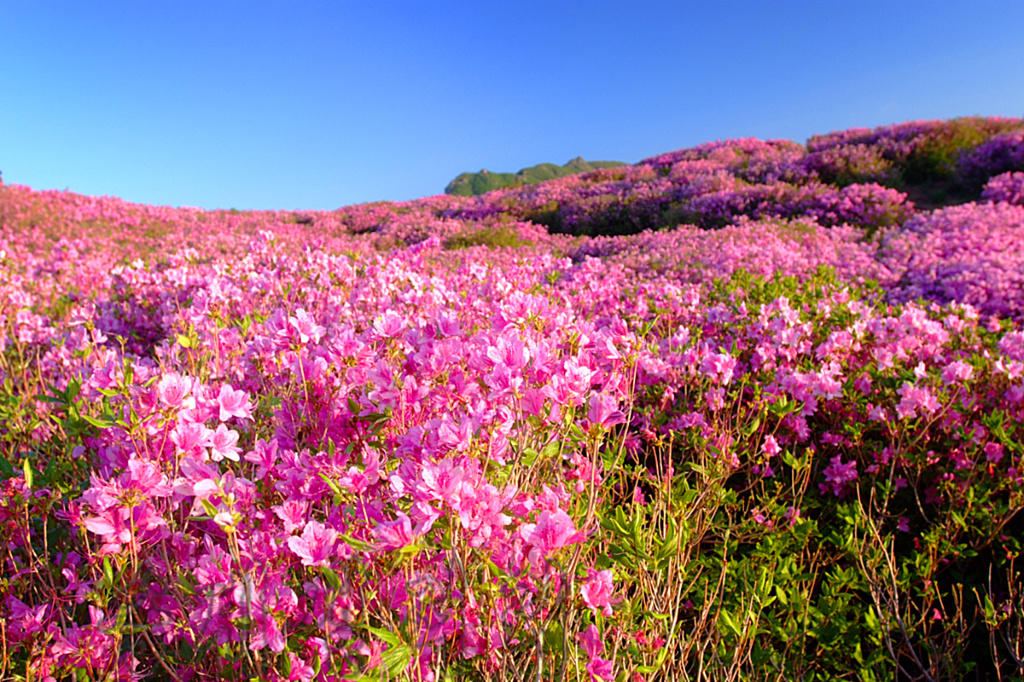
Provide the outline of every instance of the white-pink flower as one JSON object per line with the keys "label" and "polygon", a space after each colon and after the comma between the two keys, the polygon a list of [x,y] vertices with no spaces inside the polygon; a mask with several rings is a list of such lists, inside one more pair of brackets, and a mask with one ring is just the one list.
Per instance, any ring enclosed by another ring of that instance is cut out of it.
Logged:
{"label": "white-pink flower", "polygon": [[242,419],[249,419],[252,415],[252,406],[247,396],[246,392],[241,390],[235,391],[230,384],[224,384],[221,388],[217,401],[219,406],[219,421],[226,421],[232,417],[236,417]]}
{"label": "white-pink flower", "polygon": [[168,407],[176,409],[189,409],[195,406],[195,398],[190,396],[192,385],[192,379],[173,372],[163,376],[157,384],[157,393],[163,403]]}
{"label": "white-pink flower", "polygon": [[215,461],[220,461],[225,458],[234,461],[239,461],[240,448],[236,446],[239,436],[236,431],[228,429],[224,424],[220,424],[210,437],[211,443],[210,458]]}
{"label": "white-pink flower", "polygon": [[305,527],[301,535],[289,537],[287,543],[290,550],[299,557],[304,566],[327,566],[333,553],[334,544],[338,535],[336,531],[316,521],[310,521]]}

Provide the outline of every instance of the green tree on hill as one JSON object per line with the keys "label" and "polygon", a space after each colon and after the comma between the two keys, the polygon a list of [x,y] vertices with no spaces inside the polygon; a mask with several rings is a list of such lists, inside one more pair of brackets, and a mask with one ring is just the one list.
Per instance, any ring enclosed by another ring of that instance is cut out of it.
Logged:
{"label": "green tree on hill", "polygon": [[599,168],[607,168],[623,166],[628,164],[616,161],[587,161],[579,156],[562,165],[543,163],[522,169],[515,173],[495,173],[485,169],[475,173],[466,172],[459,175],[445,187],[445,194],[463,196],[474,196],[505,187],[533,184],[557,178],[595,170]]}

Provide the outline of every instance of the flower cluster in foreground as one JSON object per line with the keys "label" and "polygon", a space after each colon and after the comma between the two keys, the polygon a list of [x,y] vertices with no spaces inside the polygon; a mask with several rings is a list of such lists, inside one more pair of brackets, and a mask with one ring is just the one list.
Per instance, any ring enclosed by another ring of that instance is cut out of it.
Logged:
{"label": "flower cluster in foreground", "polygon": [[[969,124],[926,122],[812,138],[808,145],[750,140],[714,143],[611,169],[469,199],[445,197],[307,213],[163,209],[0,184],[0,528],[0,612],[3,679],[543,679],[630,680],[781,676],[786,679],[956,677],[972,667],[988,676],[1020,674],[1022,593],[1018,568],[1024,451],[1024,220],[1012,147],[1016,120],[982,119]],[[941,169],[993,169],[980,201],[920,211],[891,182],[919,171],[947,138],[967,149]],[[689,221],[668,230],[618,234],[674,217]]]}

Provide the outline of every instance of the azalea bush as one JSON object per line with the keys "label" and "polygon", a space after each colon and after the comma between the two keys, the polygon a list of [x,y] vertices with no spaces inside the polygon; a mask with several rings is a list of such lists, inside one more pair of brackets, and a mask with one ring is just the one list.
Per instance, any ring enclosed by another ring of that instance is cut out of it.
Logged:
{"label": "azalea bush", "polygon": [[[1015,176],[992,180],[986,203],[920,212],[898,191],[873,184],[828,185],[804,163],[809,146],[747,139],[680,150],[644,162],[467,199],[445,197],[305,213],[163,209],[0,184],[0,522],[6,542],[0,555],[0,679],[462,680],[1020,679],[1024,672],[1021,573],[1024,393],[1024,298],[1020,206],[1008,202]],[[529,218],[543,212],[618,231],[630,220],[659,222],[684,203],[694,224],[618,236],[551,232]],[[844,144],[902,144],[930,123],[833,136]],[[758,211],[696,211],[722,195],[758,197]]]}

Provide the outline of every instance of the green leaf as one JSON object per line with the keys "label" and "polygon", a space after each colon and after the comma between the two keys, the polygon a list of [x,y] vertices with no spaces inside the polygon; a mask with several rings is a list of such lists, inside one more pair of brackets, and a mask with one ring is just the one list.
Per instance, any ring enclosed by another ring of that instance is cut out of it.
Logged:
{"label": "green leaf", "polygon": [[127,618],[127,607],[123,604],[119,607],[115,623],[115,632],[122,632]]}
{"label": "green leaf", "polygon": [[205,499],[201,499],[200,501],[203,508],[210,517],[214,517],[218,514],[218,510],[216,508],[209,500]]}
{"label": "green leaf", "polygon": [[410,648],[406,644],[401,644],[387,649],[382,655],[382,659],[390,674],[394,677],[398,677],[404,674],[410,662],[412,653]]}
{"label": "green leaf", "polygon": [[550,625],[543,633],[543,637],[546,645],[552,650],[560,650],[564,640],[564,630],[560,623],[556,622]]}
{"label": "green leaf", "polygon": [[339,590],[341,587],[341,583],[335,571],[329,568],[325,567],[321,570],[326,581],[333,590]]}
{"label": "green leaf", "polygon": [[759,417],[755,417],[751,423],[746,426],[743,430],[743,434],[748,438],[752,436],[758,429],[760,427],[761,421]]}
{"label": "green leaf", "polygon": [[282,671],[285,679],[289,679],[291,677],[292,669],[291,657],[284,654],[282,663],[283,667]]}
{"label": "green leaf", "polygon": [[25,483],[27,487],[31,489],[33,487],[34,479],[32,467],[29,459],[27,457],[23,462],[23,470]]}
{"label": "green leaf", "polygon": [[696,489],[687,487],[679,497],[679,503],[683,506],[689,506],[697,499],[699,494]]}
{"label": "green leaf", "polygon": [[327,484],[336,495],[342,495],[343,493],[338,484],[324,472],[319,472],[318,474],[321,479]]}
{"label": "green leaf", "polygon": [[191,339],[188,337],[180,334],[176,336],[176,340],[178,344],[185,348],[191,348],[193,344]]}
{"label": "green leaf", "polygon": [[114,586],[114,577],[113,570],[112,566],[110,562],[109,556],[103,558],[102,568],[104,577],[106,581],[108,586]]}
{"label": "green leaf", "polygon": [[486,554],[484,554],[483,557],[486,565],[488,569],[492,576],[497,576],[508,577],[506,572],[493,562],[490,557]]}
{"label": "green leaf", "polygon": [[375,549],[373,545],[364,541],[359,540],[349,535],[341,533],[339,536],[344,542],[357,551],[372,551]]}
{"label": "green leaf", "polygon": [[400,646],[402,643],[400,638],[393,632],[383,629],[370,626],[366,626],[366,629],[371,633],[375,635],[383,641],[393,647]]}
{"label": "green leaf", "polygon": [[720,621],[727,631],[738,637],[742,635],[742,630],[739,624],[731,614],[723,608],[720,613]]}
{"label": "green leaf", "polygon": [[314,672],[314,676],[319,676],[322,668],[322,662],[320,656],[319,649],[314,647],[313,652],[313,658],[311,664]]}
{"label": "green leaf", "polygon": [[655,554],[655,558],[660,561],[676,553],[678,549],[678,539],[676,535],[676,529],[674,520],[670,520],[669,530],[666,536]]}
{"label": "green leaf", "polygon": [[102,419],[96,419],[87,415],[81,415],[82,419],[97,428],[102,429],[107,429],[114,425],[114,423],[110,421]]}

